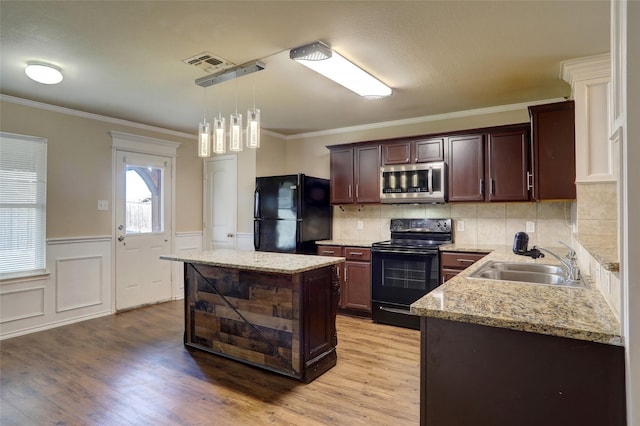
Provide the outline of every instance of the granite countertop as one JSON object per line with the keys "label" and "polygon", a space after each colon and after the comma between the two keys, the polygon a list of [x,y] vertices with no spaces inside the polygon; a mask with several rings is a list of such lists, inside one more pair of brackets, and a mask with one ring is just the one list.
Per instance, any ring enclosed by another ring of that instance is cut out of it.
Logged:
{"label": "granite countertop", "polygon": [[[599,290],[591,283],[587,282],[587,287],[566,287],[530,284],[502,281],[470,279],[466,277],[490,260],[544,263],[558,263],[549,257],[535,260],[513,254],[510,248],[497,248],[482,259],[411,305],[411,312],[417,315],[550,335],[622,346],[623,342],[620,323],[614,315]],[[470,247],[469,251],[479,251]]]}
{"label": "granite countertop", "polygon": [[160,256],[160,259],[207,265],[265,272],[272,272],[286,274],[294,274],[337,264],[344,262],[344,258],[323,256],[281,253],[246,251],[227,249],[217,249],[203,252],[189,252]]}
{"label": "granite countertop", "polygon": [[316,241],[316,245],[326,245],[343,246],[362,247],[366,247],[370,248],[372,244],[380,240],[373,241],[357,240],[345,240],[342,239],[338,240],[324,240]]}

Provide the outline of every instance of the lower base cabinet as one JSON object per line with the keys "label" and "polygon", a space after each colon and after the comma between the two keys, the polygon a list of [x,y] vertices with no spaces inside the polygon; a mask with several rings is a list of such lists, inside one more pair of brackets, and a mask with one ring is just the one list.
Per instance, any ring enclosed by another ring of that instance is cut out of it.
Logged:
{"label": "lower base cabinet", "polygon": [[427,317],[421,317],[421,382],[420,425],[425,426],[466,426],[470,425],[513,426],[565,426],[569,425],[592,426],[622,426],[626,424],[624,364],[624,347],[612,345]]}
{"label": "lower base cabinet", "polygon": [[345,257],[346,260],[340,272],[339,270],[341,290],[339,308],[345,312],[360,315],[371,315],[371,252],[369,248],[348,246],[344,247],[340,246],[318,246],[317,255],[330,256]]}

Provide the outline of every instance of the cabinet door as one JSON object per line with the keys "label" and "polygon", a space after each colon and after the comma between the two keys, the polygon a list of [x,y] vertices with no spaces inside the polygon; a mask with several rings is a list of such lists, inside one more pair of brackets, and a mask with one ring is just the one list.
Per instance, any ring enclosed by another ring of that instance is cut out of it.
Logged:
{"label": "cabinet door", "polygon": [[344,293],[342,296],[342,307],[349,309],[354,309],[371,312],[371,267],[369,262],[359,262],[347,261],[345,264],[345,280]]}
{"label": "cabinet door", "polygon": [[436,138],[432,139],[422,140],[413,142],[413,162],[417,163],[439,161],[443,161],[444,138]]}
{"label": "cabinet door", "polygon": [[576,199],[576,190],[575,181],[576,177],[575,162],[575,128],[574,101],[563,102],[529,107],[532,129],[532,148],[533,198],[537,200],[549,200]]}
{"label": "cabinet door", "polygon": [[449,202],[466,201],[484,201],[484,135],[466,135],[449,137],[447,142],[447,150],[449,178]]}
{"label": "cabinet door", "polygon": [[400,164],[409,164],[411,161],[411,142],[403,142],[401,143],[395,143],[382,146],[383,154],[383,164],[387,165]]}
{"label": "cabinet door", "polygon": [[441,271],[441,284],[443,284],[447,281],[456,276],[462,271],[459,270],[442,268]]}
{"label": "cabinet door", "polygon": [[488,172],[486,193],[489,201],[526,201],[530,198],[527,183],[528,159],[528,128],[500,133],[490,133],[487,148],[487,168]]}
{"label": "cabinet door", "polygon": [[359,203],[380,203],[380,145],[357,148],[354,148],[355,152],[355,195],[354,202]]}
{"label": "cabinet door", "polygon": [[[344,249],[342,246],[318,245],[317,250],[317,255],[321,256],[340,257],[344,257]],[[336,265],[336,269],[337,276],[339,283],[340,292],[338,306],[343,308],[344,280],[344,264]]]}
{"label": "cabinet door", "polygon": [[343,149],[335,149],[330,151],[330,200],[331,204],[347,204],[354,202],[354,183],[353,179],[354,173],[354,163],[353,148],[347,148]]}
{"label": "cabinet door", "polygon": [[332,267],[306,272],[303,277],[304,317],[304,329],[303,333],[304,345],[304,359],[305,367],[316,358],[335,346],[335,324],[334,320],[335,312],[335,299],[332,290]]}

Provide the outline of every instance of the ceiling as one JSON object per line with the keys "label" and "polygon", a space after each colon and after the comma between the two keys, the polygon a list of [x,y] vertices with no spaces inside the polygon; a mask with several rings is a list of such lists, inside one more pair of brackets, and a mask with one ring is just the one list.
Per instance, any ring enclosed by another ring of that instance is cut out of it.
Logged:
{"label": "ceiling", "polygon": [[[209,121],[220,111],[226,116],[237,108],[242,113],[255,102],[262,112],[262,128],[284,135],[289,135],[568,96],[570,87],[559,78],[560,61],[609,52],[609,1],[151,1],[0,1],[0,93],[18,97],[193,134],[205,111]],[[320,39],[394,89],[391,97],[368,101],[289,59],[289,49]],[[203,89],[194,82],[210,73],[182,61],[206,51],[237,65],[258,59],[266,64],[265,70]],[[62,83],[51,87],[28,80],[23,69],[29,61],[45,61],[61,67],[65,77]]]}

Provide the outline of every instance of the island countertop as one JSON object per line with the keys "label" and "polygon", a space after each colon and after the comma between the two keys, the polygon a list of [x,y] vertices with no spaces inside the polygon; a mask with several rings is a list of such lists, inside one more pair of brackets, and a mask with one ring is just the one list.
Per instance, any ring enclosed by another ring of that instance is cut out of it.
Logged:
{"label": "island countertop", "polygon": [[160,256],[161,259],[214,266],[266,272],[271,272],[285,274],[295,274],[344,262],[344,258],[323,256],[284,253],[262,252],[246,251],[230,249],[215,249],[210,251],[194,252],[188,252]]}
{"label": "island countertop", "polygon": [[549,258],[535,260],[516,255],[505,250],[497,249],[444,284],[429,293],[411,305],[411,312],[417,315],[550,335],[622,346],[623,342],[620,323],[597,288],[587,280],[587,288],[527,284],[504,281],[469,279],[468,276],[490,260],[522,262],[553,263]]}

